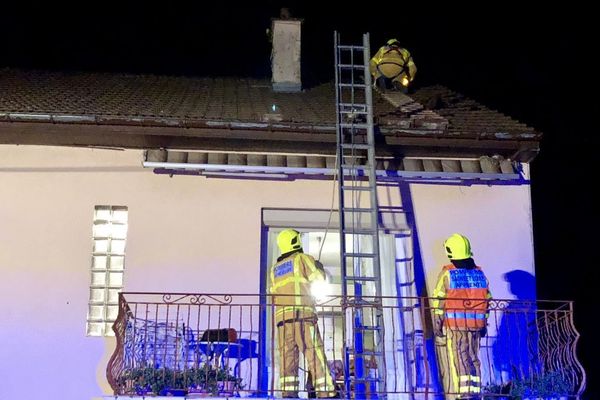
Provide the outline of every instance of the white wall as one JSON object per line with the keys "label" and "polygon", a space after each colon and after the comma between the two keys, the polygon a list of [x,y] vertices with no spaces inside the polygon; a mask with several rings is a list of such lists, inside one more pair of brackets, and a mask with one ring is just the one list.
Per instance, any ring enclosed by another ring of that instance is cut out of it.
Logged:
{"label": "white wall", "polygon": [[[130,209],[125,268],[125,291],[257,293],[259,289],[261,207],[329,208],[331,204],[332,182],[311,180],[290,182],[222,179],[209,179],[202,177],[156,175],[141,166],[142,152],[112,150],[2,145],[0,149],[0,264],[3,286],[0,297],[4,310],[0,332],[0,399],[7,399],[32,390],[52,399],[79,400],[110,393],[103,376],[107,351],[113,344],[112,340],[84,336],[89,291],[92,217],[95,205],[124,205]],[[441,243],[446,236],[456,231],[470,236],[477,262],[485,267],[497,298],[509,294],[501,272],[513,269],[533,270],[530,205],[528,187],[469,187],[430,185],[412,185],[419,237],[428,280],[434,279],[440,266],[446,262]],[[387,190],[393,199],[398,197],[393,188]]]}
{"label": "white wall", "polygon": [[449,264],[443,245],[446,238],[455,232],[463,234],[469,238],[476,263],[483,268],[490,282],[490,287],[494,298],[501,299],[515,298],[502,274],[514,270],[522,270],[534,275],[534,255],[532,222],[529,186],[471,186],[411,185],[421,252],[427,273],[427,285],[430,296],[442,265]]}

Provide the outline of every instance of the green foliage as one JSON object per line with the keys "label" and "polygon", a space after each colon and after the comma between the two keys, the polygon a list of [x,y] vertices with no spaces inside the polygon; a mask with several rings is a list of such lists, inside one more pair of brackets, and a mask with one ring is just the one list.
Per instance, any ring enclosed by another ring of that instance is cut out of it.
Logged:
{"label": "green foliage", "polygon": [[560,372],[554,371],[550,372],[525,379],[516,379],[505,385],[490,385],[484,388],[484,400],[495,400],[508,399],[513,400],[536,399],[554,399],[571,394],[572,387]]}
{"label": "green foliage", "polygon": [[229,381],[229,390],[238,390],[243,389],[242,379],[235,376],[230,373],[230,369],[219,368],[206,364],[199,367],[182,370],[175,370],[167,368],[161,368],[143,367],[127,369],[122,372],[117,381],[121,394],[131,394],[143,395],[149,393],[153,393],[159,395],[168,394],[168,392],[180,391],[184,394],[191,390],[204,392],[216,395],[228,390],[223,383]]}
{"label": "green foliage", "polygon": [[571,389],[571,386],[561,373],[556,371],[553,371],[530,379],[518,380],[513,381],[510,392],[514,400],[521,400],[528,397],[536,397],[545,399],[562,396],[569,394]]}

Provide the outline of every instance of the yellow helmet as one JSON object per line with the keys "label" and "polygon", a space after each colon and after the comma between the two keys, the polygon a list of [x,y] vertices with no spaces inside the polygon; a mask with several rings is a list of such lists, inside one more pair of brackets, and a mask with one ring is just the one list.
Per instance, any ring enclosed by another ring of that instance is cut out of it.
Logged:
{"label": "yellow helmet", "polygon": [[445,250],[447,255],[450,260],[463,260],[472,257],[472,253],[470,243],[467,237],[460,234],[455,233],[448,238],[444,243]]}
{"label": "yellow helmet", "polygon": [[302,247],[300,237],[300,232],[293,229],[285,229],[279,233],[277,239],[277,243],[280,250],[282,254],[284,254],[296,250],[300,250]]}
{"label": "yellow helmet", "polygon": [[400,46],[400,42],[396,39],[395,38],[391,39],[387,41],[387,45],[390,46],[394,45],[396,46]]}

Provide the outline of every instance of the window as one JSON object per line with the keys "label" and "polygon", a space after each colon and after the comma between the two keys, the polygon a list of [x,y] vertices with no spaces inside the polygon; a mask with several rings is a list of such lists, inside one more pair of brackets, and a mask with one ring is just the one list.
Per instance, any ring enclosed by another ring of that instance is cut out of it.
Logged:
{"label": "window", "polygon": [[91,265],[90,292],[86,330],[88,336],[115,336],[112,327],[118,313],[118,295],[123,287],[124,261],[128,213],[127,207],[121,206],[95,206],[92,233],[93,243]]}

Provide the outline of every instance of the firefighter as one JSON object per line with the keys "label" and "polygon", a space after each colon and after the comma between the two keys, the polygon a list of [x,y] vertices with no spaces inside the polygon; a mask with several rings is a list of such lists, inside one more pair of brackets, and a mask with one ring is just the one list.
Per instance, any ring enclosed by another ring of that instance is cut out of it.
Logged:
{"label": "firefighter", "polygon": [[311,295],[310,284],[315,281],[325,279],[325,272],[322,264],[309,255],[303,253],[299,231],[291,229],[285,229],[277,236],[277,244],[282,254],[270,270],[271,292],[274,296],[275,312],[274,321],[277,327],[279,358],[280,356],[280,385],[284,398],[297,398],[299,387],[299,351],[303,352],[308,371],[312,379],[312,384],[318,397],[325,398],[332,398],[337,397],[329,367],[325,356],[324,347],[318,326],[314,299]]}
{"label": "firefighter", "polygon": [[488,280],[480,267],[475,264],[469,240],[461,234],[453,234],[444,243],[445,250],[451,264],[445,265],[440,272],[436,286],[433,292],[434,332],[442,341],[445,337],[445,358],[447,369],[444,379],[447,392],[458,394],[458,399],[480,399],[481,389],[481,373],[479,355],[480,339],[487,334],[488,304],[491,297]]}
{"label": "firefighter", "polygon": [[398,39],[389,39],[370,60],[370,71],[376,86],[383,90],[391,88],[407,93],[409,84],[413,81],[417,70],[416,66],[409,51],[401,47]]}

